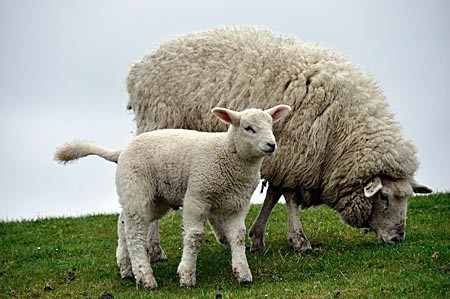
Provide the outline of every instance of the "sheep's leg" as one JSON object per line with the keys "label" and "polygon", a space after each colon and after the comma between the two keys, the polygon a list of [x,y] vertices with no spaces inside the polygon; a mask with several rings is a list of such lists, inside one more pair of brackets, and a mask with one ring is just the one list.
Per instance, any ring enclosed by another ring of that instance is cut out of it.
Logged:
{"label": "sheep's leg", "polygon": [[116,258],[117,262],[120,272],[121,278],[132,278],[133,276],[132,268],[126,241],[125,230],[125,224],[124,219],[123,212],[121,212],[118,219],[118,230],[117,228],[118,236],[118,246],[116,252]]}
{"label": "sheep's leg", "polygon": [[292,246],[295,251],[300,251],[311,250],[312,248],[310,243],[303,231],[299,216],[299,210],[298,212],[299,207],[297,197],[298,193],[292,191],[284,194],[285,198],[288,215],[289,228],[288,229],[288,239]]}
{"label": "sheep's leg", "polygon": [[226,237],[229,243],[230,248],[232,257],[232,267],[234,275],[240,283],[245,283],[252,282],[252,276],[247,260],[245,252],[245,221],[246,211],[242,211],[241,213],[226,218],[223,223],[223,229]]}
{"label": "sheep's leg", "polygon": [[183,236],[183,251],[181,261],[178,267],[177,273],[180,275],[180,286],[185,287],[189,287],[195,285],[196,281],[196,265],[198,253],[204,236],[205,224],[205,220],[201,209],[194,204],[190,204],[188,199],[185,199],[183,210],[183,225],[184,229]]}
{"label": "sheep's leg", "polygon": [[151,263],[152,262],[162,261],[167,260],[167,257],[163,249],[161,248],[160,243],[160,238],[159,231],[158,220],[155,220],[150,223],[149,227],[148,238],[148,252]]}
{"label": "sheep's leg", "polygon": [[264,239],[267,224],[269,220],[270,214],[275,205],[278,201],[282,194],[280,190],[276,187],[274,187],[270,182],[267,192],[263,205],[259,213],[257,218],[254,222],[249,232],[249,237],[251,241],[250,251],[255,252],[261,250],[265,246]]}
{"label": "sheep's leg", "polygon": [[218,242],[223,244],[229,249],[230,249],[230,245],[225,235],[225,233],[223,229],[223,223],[219,218],[211,217],[208,220],[214,232],[216,239]]}
{"label": "sheep's leg", "polygon": [[131,261],[132,269],[137,284],[142,284],[147,289],[152,289],[157,287],[157,283],[153,275],[153,272],[148,259],[146,239],[148,236],[149,221],[140,215],[139,213],[126,211],[124,210],[123,212],[125,228],[126,242]]}

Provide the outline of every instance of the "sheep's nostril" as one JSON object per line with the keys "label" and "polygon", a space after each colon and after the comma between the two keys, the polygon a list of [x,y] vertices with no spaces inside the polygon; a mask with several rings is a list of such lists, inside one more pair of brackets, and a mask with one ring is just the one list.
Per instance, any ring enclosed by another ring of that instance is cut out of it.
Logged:
{"label": "sheep's nostril", "polygon": [[273,152],[275,150],[275,146],[277,146],[273,143],[266,143],[266,145],[270,147],[271,150],[269,150]]}
{"label": "sheep's nostril", "polygon": [[390,239],[391,242],[396,243],[400,242],[404,240],[404,233],[398,233],[398,234]]}

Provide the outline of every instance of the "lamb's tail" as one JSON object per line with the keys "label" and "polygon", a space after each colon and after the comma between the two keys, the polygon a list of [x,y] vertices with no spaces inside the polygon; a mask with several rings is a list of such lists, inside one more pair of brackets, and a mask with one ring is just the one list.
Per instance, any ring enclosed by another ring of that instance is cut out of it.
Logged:
{"label": "lamb's tail", "polygon": [[89,155],[96,155],[101,157],[109,161],[117,163],[119,157],[123,149],[115,150],[110,150],[91,142],[83,141],[75,141],[71,143],[67,143],[62,146],[58,148],[55,154],[54,159],[60,163],[67,164],[67,163]]}

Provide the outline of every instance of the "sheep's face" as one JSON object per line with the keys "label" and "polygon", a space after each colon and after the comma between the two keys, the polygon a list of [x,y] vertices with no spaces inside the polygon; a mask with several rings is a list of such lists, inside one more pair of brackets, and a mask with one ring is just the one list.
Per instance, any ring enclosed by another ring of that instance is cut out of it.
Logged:
{"label": "sheep's face", "polygon": [[277,147],[275,139],[272,130],[272,119],[270,115],[262,111],[246,114],[241,117],[239,125],[236,129],[235,147],[237,151],[241,156],[249,158],[255,157],[270,156],[276,151]]}
{"label": "sheep's face", "polygon": [[377,234],[378,239],[380,243],[386,243],[391,244],[403,241],[405,238],[405,230],[407,210],[408,204],[413,192],[420,193],[430,193],[431,189],[415,182],[414,179],[390,179],[377,177],[366,188],[372,188],[372,192],[365,190],[365,196],[372,200],[372,210],[370,216],[365,224],[373,231]]}
{"label": "sheep's face", "polygon": [[226,123],[231,125],[229,132],[229,138],[233,139],[233,144],[239,156],[245,159],[259,158],[272,155],[276,150],[276,145],[275,138],[272,131],[272,123],[283,119],[291,110],[289,106],[285,105],[279,105],[266,110],[252,109],[248,109],[241,112],[234,111],[223,108],[214,108],[212,111],[216,116]]}

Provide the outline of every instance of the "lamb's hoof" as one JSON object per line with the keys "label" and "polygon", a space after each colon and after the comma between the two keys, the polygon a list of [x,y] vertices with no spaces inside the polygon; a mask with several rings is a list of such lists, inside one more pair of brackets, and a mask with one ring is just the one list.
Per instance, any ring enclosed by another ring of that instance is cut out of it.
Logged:
{"label": "lamb's hoof", "polygon": [[152,274],[151,276],[147,275],[146,277],[136,278],[136,283],[141,285],[145,288],[144,289],[148,290],[157,288],[157,283],[155,279]]}
{"label": "lamb's hoof", "polygon": [[233,273],[239,283],[243,284],[247,284],[252,282],[252,276],[251,272],[249,268],[241,267],[243,268],[237,269],[238,268],[233,268]]}
{"label": "lamb's hoof", "polygon": [[195,285],[196,283],[196,277],[195,272],[179,272],[180,280],[180,286],[183,287],[191,287]]}
{"label": "lamb's hoof", "polygon": [[289,239],[289,240],[294,250],[294,251],[298,252],[309,251],[307,250],[312,250],[312,247],[308,239],[304,236],[298,236],[300,237],[290,238]]}
{"label": "lamb's hoof", "polygon": [[149,252],[149,257],[151,262],[166,261],[167,259],[167,257],[164,251],[161,247],[157,248],[154,248],[154,250]]}
{"label": "lamb's hoof", "polygon": [[265,246],[264,240],[264,236],[261,234],[256,234],[251,232],[250,231],[249,236],[251,242],[250,247],[250,251],[252,252],[256,252],[262,250]]}
{"label": "lamb's hoof", "polygon": [[129,260],[128,260],[124,262],[122,261],[119,263],[118,264],[121,277],[121,278],[125,279],[134,278],[134,276],[132,270],[131,264]]}

